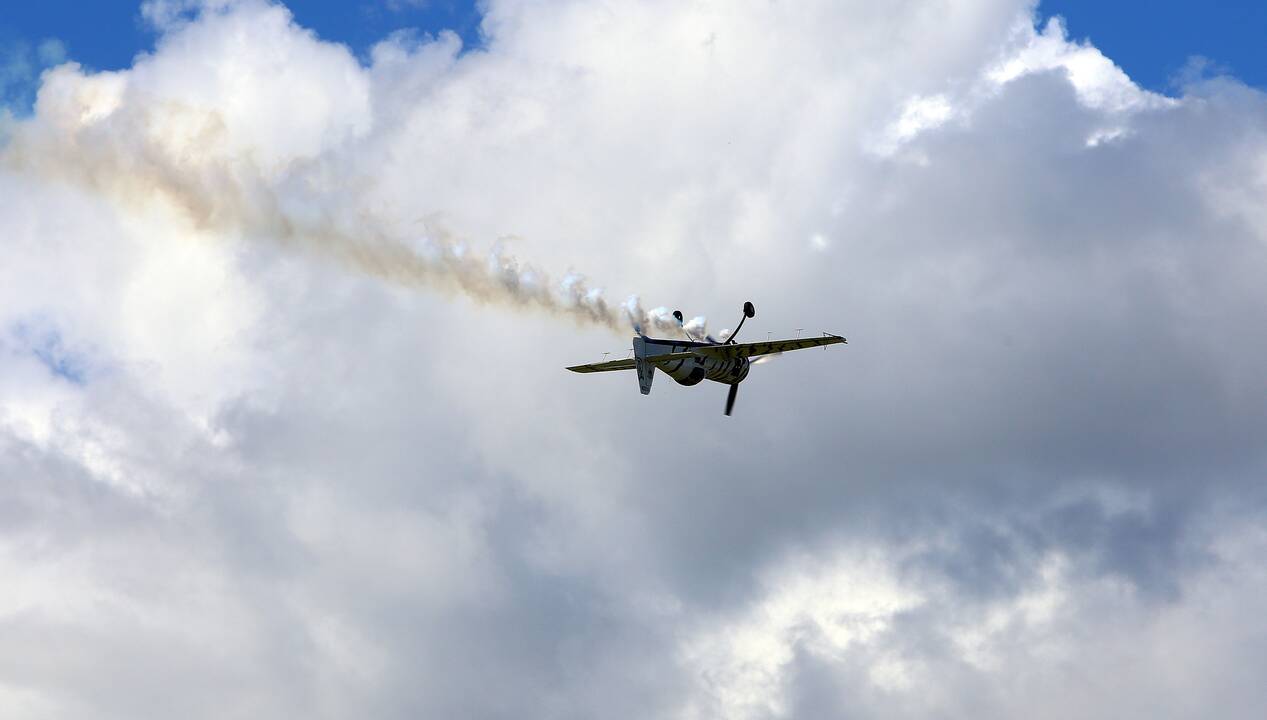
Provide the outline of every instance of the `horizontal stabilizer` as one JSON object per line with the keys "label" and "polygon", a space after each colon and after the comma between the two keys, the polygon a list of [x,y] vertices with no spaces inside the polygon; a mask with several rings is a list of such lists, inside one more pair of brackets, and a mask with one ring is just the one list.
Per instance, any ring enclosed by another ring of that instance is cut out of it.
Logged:
{"label": "horizontal stabilizer", "polygon": [[631,358],[592,364],[573,366],[565,369],[579,373],[590,373],[635,369],[635,361]]}

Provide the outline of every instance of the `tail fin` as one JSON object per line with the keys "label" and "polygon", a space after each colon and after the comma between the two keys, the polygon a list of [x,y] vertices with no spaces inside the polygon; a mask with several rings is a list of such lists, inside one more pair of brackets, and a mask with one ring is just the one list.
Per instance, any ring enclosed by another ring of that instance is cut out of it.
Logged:
{"label": "tail fin", "polygon": [[652,383],[654,379],[655,365],[646,359],[645,337],[640,335],[632,340],[635,358],[635,363],[641,394],[648,395],[651,391]]}

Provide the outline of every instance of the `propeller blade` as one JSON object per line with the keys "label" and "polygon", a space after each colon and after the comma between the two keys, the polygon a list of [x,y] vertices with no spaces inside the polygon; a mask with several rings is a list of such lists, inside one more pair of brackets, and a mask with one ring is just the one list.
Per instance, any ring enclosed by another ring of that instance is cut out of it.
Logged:
{"label": "propeller blade", "polygon": [[751,365],[755,366],[770,362],[778,358],[782,357],[782,353],[771,353],[773,354],[762,355],[751,361]]}
{"label": "propeller blade", "polygon": [[730,385],[724,414],[729,417],[732,413],[733,407],[736,399],[738,387],[738,382]]}

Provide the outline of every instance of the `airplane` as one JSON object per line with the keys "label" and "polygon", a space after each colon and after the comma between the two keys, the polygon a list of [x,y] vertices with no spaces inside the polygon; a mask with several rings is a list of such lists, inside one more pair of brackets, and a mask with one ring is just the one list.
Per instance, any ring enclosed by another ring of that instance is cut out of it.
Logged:
{"label": "airplane", "polygon": [[[655,370],[660,369],[681,385],[692,386],[705,379],[730,385],[724,413],[730,417],[736,399],[738,386],[748,375],[754,357],[771,356],[793,350],[847,343],[844,337],[828,333],[821,337],[736,344],[735,339],[745,320],[755,316],[755,306],[750,302],[745,302],[741,319],[735,330],[722,342],[706,335],[705,342],[648,338],[637,326],[633,344],[633,357],[614,361],[574,366],[565,369],[579,373],[589,373],[636,369],[641,393],[646,396],[650,393]],[[673,312],[680,327],[684,318],[680,311]]]}

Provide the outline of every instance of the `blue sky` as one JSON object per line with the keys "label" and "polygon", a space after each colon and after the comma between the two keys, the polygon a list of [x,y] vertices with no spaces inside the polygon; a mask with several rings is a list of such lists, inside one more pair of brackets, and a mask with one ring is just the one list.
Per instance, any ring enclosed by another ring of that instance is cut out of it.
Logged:
{"label": "blue sky", "polygon": [[[137,0],[1,11],[0,218],[0,719],[312,717],[656,720],[802,718],[1210,717],[1259,720],[1267,703],[1267,562],[1267,332],[1267,91],[1220,79],[1174,88],[1167,82],[1197,53],[1258,84],[1252,17],[1223,7],[1153,4],[1146,19],[1093,6],[1052,5],[1068,26],[1028,27],[1030,0],[941,0],[796,2],[700,0],[479,0],[515,9],[486,46],[452,62],[450,46],[358,68],[351,54],[403,27],[477,29],[471,5],[297,4],[294,9],[247,0],[173,30],[138,71],[44,73],[47,103],[29,114],[40,68],[73,57],[91,68],[124,68],[154,40],[137,20]],[[731,328],[745,299],[758,307],[740,340],[839,332],[850,343],[754,367],[729,418],[724,384],[658,382],[641,396],[633,372],[577,376],[565,367],[626,355],[635,322],[675,337],[646,311],[663,306]],[[1110,58],[1147,86],[1185,95],[1168,101],[1131,83]]]}
{"label": "blue sky", "polygon": [[[1092,0],[1045,0],[1039,8],[1043,16],[1064,15],[1071,37],[1090,40],[1138,82],[1153,90],[1167,90],[1192,55],[1206,57],[1217,71],[1228,72],[1255,86],[1267,85],[1262,38],[1267,35],[1267,4],[1242,0],[1152,0],[1147,3],[1109,3]],[[46,0],[40,3],[19,3],[7,8],[0,22],[0,59],[12,56],[15,47],[31,53],[50,37],[62,41],[69,57],[100,70],[126,67],[137,52],[151,47],[153,38],[140,21],[137,2],[123,1],[85,3],[68,0]],[[360,52],[395,29],[415,27],[430,32],[453,28],[469,46],[478,42],[479,13],[474,2],[463,0],[429,0],[415,4],[409,0],[336,2],[317,0],[293,0],[287,4],[302,25],[316,30],[321,37],[341,41]]]}
{"label": "blue sky", "polygon": [[1214,71],[1231,74],[1259,88],[1267,83],[1267,65],[1264,61],[1263,39],[1267,34],[1267,3],[1242,0],[1150,0],[1146,2],[1105,2],[1101,0],[1044,0],[1039,8],[1043,15],[1063,15],[1072,39],[1088,39],[1127,72],[1137,82],[1152,90],[1171,90],[1171,82],[1186,66],[1190,57],[1201,56],[1212,62]]}
{"label": "blue sky", "polygon": [[[7,9],[0,19],[0,43],[23,42],[32,46],[47,38],[56,38],[66,45],[72,58],[97,69],[117,69],[129,66],[136,52],[152,48],[153,34],[140,19],[139,0],[115,0],[99,3],[85,3],[68,0],[46,0],[39,3],[21,3]],[[325,0],[291,0],[285,3],[303,26],[313,29],[323,38],[341,41],[361,52],[393,30],[412,27],[434,32],[447,28],[456,31],[468,45],[477,42],[479,14],[475,3],[462,0],[428,0],[424,2],[354,0],[350,2],[332,2]]]}

